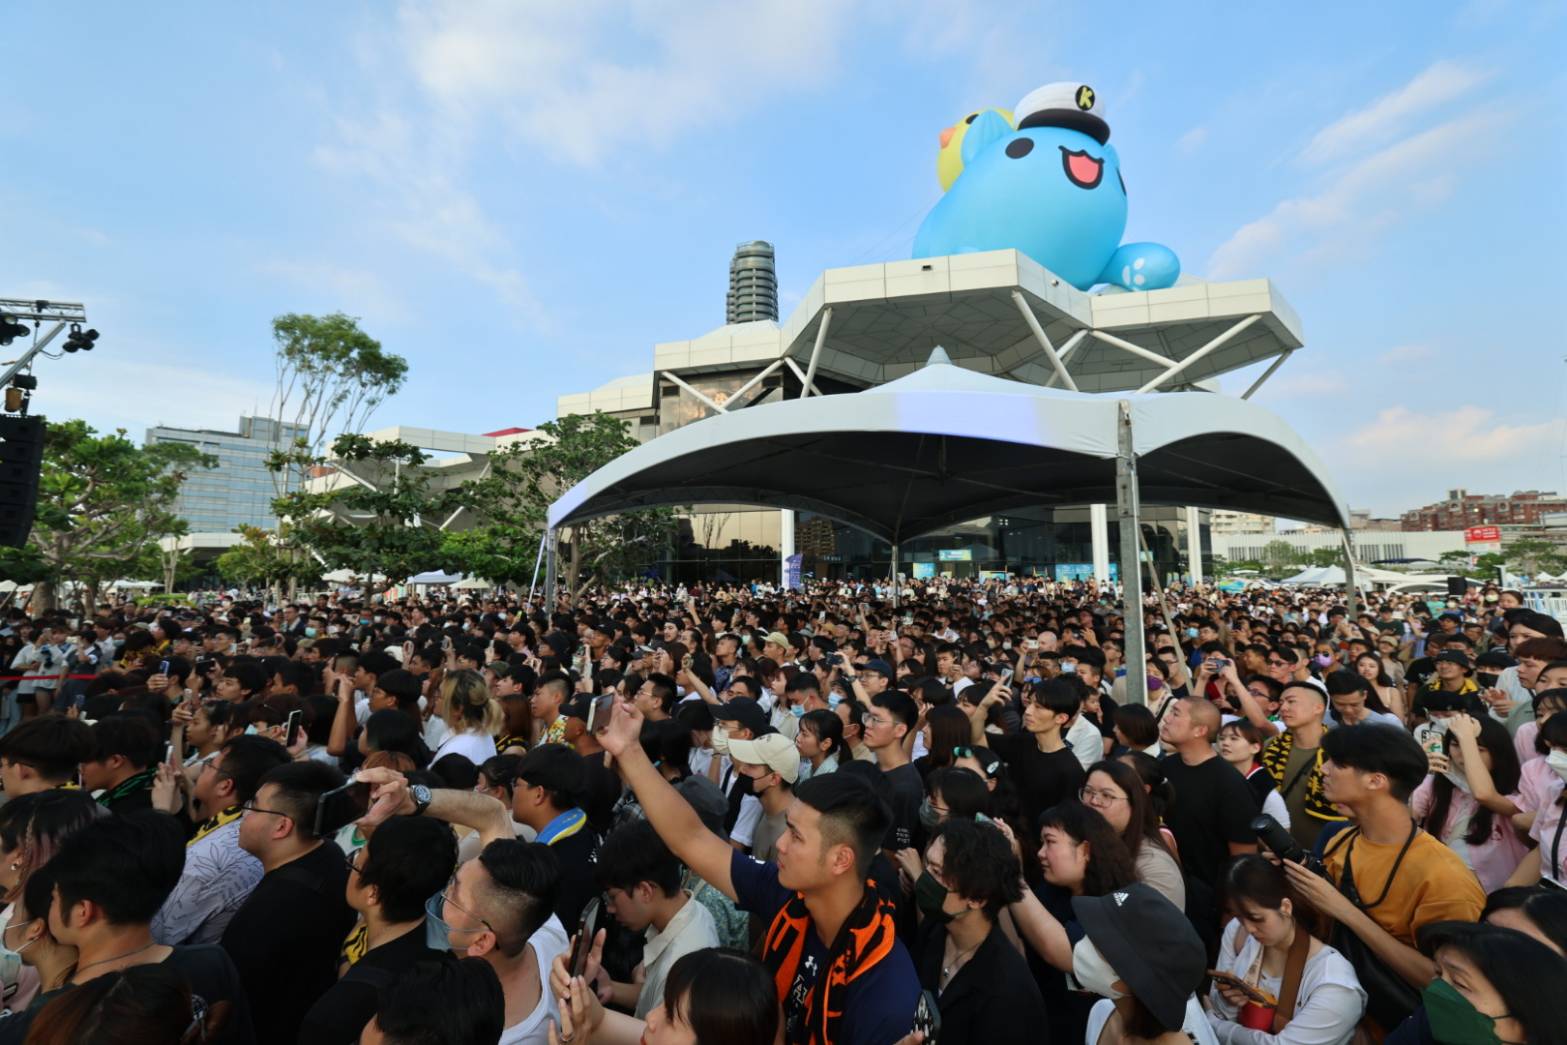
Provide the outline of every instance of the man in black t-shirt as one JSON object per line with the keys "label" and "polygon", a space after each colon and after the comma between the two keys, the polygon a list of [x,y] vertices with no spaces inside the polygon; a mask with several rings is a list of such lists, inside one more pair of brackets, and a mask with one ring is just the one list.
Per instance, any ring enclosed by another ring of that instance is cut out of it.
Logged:
{"label": "man in black t-shirt", "polygon": [[1076,797],[1085,779],[1084,767],[1065,740],[1063,732],[1080,710],[1082,698],[1080,684],[1069,678],[1052,678],[1033,683],[1025,690],[1021,733],[990,738],[992,747],[1008,765],[1021,802],[1025,825],[1033,831],[1039,813],[1062,801]]}
{"label": "man in black t-shirt", "polygon": [[426,902],[446,887],[457,867],[456,839],[448,824],[431,818],[394,816],[377,828],[366,846],[349,859],[347,901],[362,918],[342,947],[341,961],[348,966],[341,977],[307,1012],[298,1040],[301,1045],[344,1045],[355,1041],[376,1010],[379,995],[395,978],[420,962],[440,956],[426,945]]}
{"label": "man in black t-shirt", "polygon": [[588,822],[582,803],[586,795],[588,780],[583,758],[564,744],[543,744],[530,751],[517,766],[511,811],[515,821],[535,829],[537,842],[552,848],[561,866],[561,884],[553,907],[563,926],[576,926],[585,905],[599,892],[596,882],[596,859],[599,837]]}
{"label": "man in black t-shirt", "polygon": [[872,710],[864,716],[864,741],[876,756],[878,765],[891,789],[890,802],[893,820],[883,848],[894,851],[921,845],[919,810],[924,798],[923,781],[910,760],[910,745],[905,740],[914,728],[918,715],[917,704],[901,690],[888,690],[872,696]]}
{"label": "man in black t-shirt", "polygon": [[349,871],[343,852],[334,842],[316,837],[313,830],[319,796],[343,784],[343,775],[322,762],[304,761],[277,767],[264,775],[255,797],[243,806],[239,845],[261,861],[265,874],[226,928],[221,943],[234,961],[248,990],[258,1001],[255,1011],[256,1031],[262,1042],[294,1042],[307,1009],[336,982],[340,950],[355,918],[344,897]]}
{"label": "man in black t-shirt", "polygon": [[1257,852],[1256,836],[1249,826],[1257,813],[1254,796],[1244,777],[1218,755],[1213,746],[1223,718],[1213,702],[1194,696],[1174,702],[1160,723],[1160,739],[1175,751],[1161,760],[1161,766],[1175,793],[1165,821],[1176,838],[1184,870],[1217,890],[1223,866],[1232,856]]}

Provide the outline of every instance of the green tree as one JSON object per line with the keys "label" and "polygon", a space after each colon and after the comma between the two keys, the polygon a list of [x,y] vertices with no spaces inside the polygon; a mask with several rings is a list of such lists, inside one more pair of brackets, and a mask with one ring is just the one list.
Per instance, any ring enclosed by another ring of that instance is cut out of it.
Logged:
{"label": "green tree", "polygon": [[1331,567],[1344,565],[1344,558],[1342,548],[1327,547],[1323,548],[1312,549],[1307,558],[1307,564],[1313,567]]}
{"label": "green tree", "polygon": [[1514,573],[1531,574],[1543,572],[1558,573],[1567,568],[1567,556],[1560,547],[1543,540],[1532,538],[1524,538],[1505,544],[1503,551],[1507,565]]}
{"label": "green tree", "polygon": [[320,577],[320,568],[313,556],[294,554],[276,533],[255,526],[241,526],[235,531],[242,535],[243,541],[220,554],[215,563],[218,574],[231,583],[248,586],[272,588],[290,580],[308,581]]}
{"label": "green tree", "polygon": [[[472,512],[476,525],[447,539],[448,560],[466,572],[492,580],[526,584],[531,579],[549,506],[560,494],[638,444],[623,421],[603,412],[568,416],[542,424],[538,429],[545,438],[514,444],[492,456],[488,473],[457,488],[458,503]],[[560,551],[565,557],[565,584],[573,597],[594,581],[604,583],[631,573],[653,561],[675,533],[674,511],[660,507],[592,520],[565,528]]]}
{"label": "green tree", "polygon": [[274,511],[288,523],[282,532],[286,545],[314,556],[329,569],[346,568],[365,575],[381,573],[396,581],[441,565],[443,538],[439,525],[457,502],[453,493],[433,491],[425,467],[429,455],[404,441],[375,441],[364,435],[344,434],[333,440],[330,464],[336,471],[323,476],[323,489],[290,493],[273,501]]}
{"label": "green tree", "polygon": [[272,325],[275,353],[276,385],[269,415],[278,425],[270,465],[279,497],[289,494],[303,473],[287,464],[320,458],[328,439],[338,434],[359,431],[387,396],[397,393],[409,371],[405,358],[382,350],[381,343],[360,329],[357,319],[339,312],[324,316],[291,313],[275,317]]}
{"label": "green tree", "polygon": [[101,436],[83,420],[47,425],[36,515],[26,548],[8,559],[30,572],[39,585],[37,600],[40,607],[53,608],[60,582],[79,583],[85,611],[92,612],[101,584],[123,576],[142,574],[158,560],[157,539],[186,532],[186,525],[171,510],[182,483],[193,469],[215,467],[216,459],[182,443],[157,443],[140,448],[126,437],[123,429]]}

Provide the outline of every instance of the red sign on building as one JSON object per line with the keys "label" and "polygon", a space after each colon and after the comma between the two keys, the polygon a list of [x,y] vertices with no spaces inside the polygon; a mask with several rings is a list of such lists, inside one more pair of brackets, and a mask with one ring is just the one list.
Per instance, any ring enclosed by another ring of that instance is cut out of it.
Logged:
{"label": "red sign on building", "polygon": [[1476,526],[1465,529],[1464,536],[1466,544],[1487,543],[1499,543],[1501,539],[1501,532],[1498,526]]}

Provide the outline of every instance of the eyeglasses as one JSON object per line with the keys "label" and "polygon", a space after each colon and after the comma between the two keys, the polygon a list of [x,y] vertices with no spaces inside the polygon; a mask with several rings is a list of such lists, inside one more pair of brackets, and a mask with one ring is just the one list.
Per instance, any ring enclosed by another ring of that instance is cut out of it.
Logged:
{"label": "eyeglasses", "polygon": [[263,813],[278,816],[286,819],[293,820],[292,814],[276,810],[267,809],[256,805],[253,799],[241,804],[240,809],[247,813],[252,812]]}
{"label": "eyeglasses", "polygon": [[873,715],[866,715],[863,719],[864,725],[870,727],[879,727],[891,724],[891,719]]}
{"label": "eyeglasses", "polygon": [[[486,919],[456,903],[449,897],[456,882],[454,876],[443,891],[428,900],[425,906],[427,916],[445,932],[449,934],[453,932],[467,932],[476,933],[486,930],[494,933],[495,929]],[[467,928],[453,926],[443,918],[444,907],[449,907],[479,922],[479,927]]]}
{"label": "eyeglasses", "polygon": [[1078,794],[1079,799],[1085,804],[1110,803],[1119,800],[1128,800],[1125,795],[1107,790],[1085,787],[1081,788]]}
{"label": "eyeglasses", "polygon": [[351,871],[357,874],[362,874],[363,860],[357,859],[366,851],[362,848],[345,853],[345,862]]}

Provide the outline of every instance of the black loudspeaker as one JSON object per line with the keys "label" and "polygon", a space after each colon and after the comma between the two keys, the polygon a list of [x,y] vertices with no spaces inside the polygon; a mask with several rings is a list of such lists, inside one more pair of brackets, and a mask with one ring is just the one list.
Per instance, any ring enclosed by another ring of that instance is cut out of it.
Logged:
{"label": "black loudspeaker", "polygon": [[1467,590],[1467,581],[1465,577],[1459,576],[1449,576],[1446,581],[1447,587],[1447,595],[1463,597]]}
{"label": "black loudspeaker", "polygon": [[21,547],[26,543],[35,515],[44,445],[45,423],[42,417],[0,416],[0,546]]}

